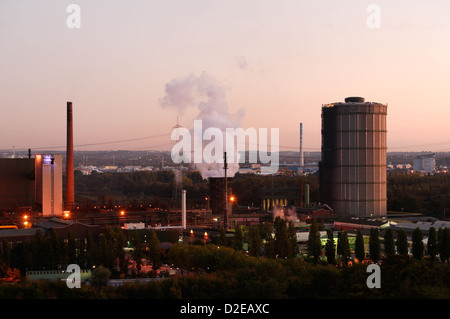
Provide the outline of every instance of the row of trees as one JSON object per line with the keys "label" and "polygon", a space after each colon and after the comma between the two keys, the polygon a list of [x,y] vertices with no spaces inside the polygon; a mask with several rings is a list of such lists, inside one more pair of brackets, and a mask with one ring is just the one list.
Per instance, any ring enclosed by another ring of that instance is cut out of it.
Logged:
{"label": "row of trees", "polygon": [[228,240],[224,230],[220,228],[220,234],[216,244],[219,246],[230,247],[238,251],[242,251],[244,242],[248,242],[248,254],[255,257],[280,258],[289,258],[297,256],[299,249],[296,236],[296,229],[292,221],[287,222],[283,219],[279,217],[276,217],[273,224],[261,224],[250,227],[244,232],[240,226],[235,229],[234,237],[232,240]]}
{"label": "row of trees", "polygon": [[[412,257],[420,261],[425,255],[425,250],[429,258],[433,262],[438,260],[438,255],[442,262],[449,261],[450,255],[450,229],[446,228],[440,228],[437,232],[434,227],[430,227],[426,248],[423,242],[424,237],[420,228],[416,228],[412,234]],[[337,242],[337,248],[335,242],[333,230],[327,230],[327,240],[325,246],[325,254],[328,263],[333,264],[337,263],[346,265],[352,254],[350,248],[347,231],[338,231]],[[388,258],[396,255],[405,256],[409,256],[409,246],[407,234],[403,229],[397,231],[397,238],[394,240],[394,231],[390,228],[385,231],[383,238],[384,256]],[[322,248],[318,226],[314,218],[313,219],[308,241],[308,253],[313,259],[316,264],[319,258],[322,254]],[[372,228],[370,231],[368,247],[368,256],[372,262],[376,263],[382,259],[381,241],[378,229]],[[362,233],[358,231],[355,241],[354,256],[360,263],[366,259],[366,247]]]}
{"label": "row of trees", "polygon": [[[66,269],[69,264],[77,264],[82,268],[88,269],[100,265],[111,270],[113,276],[117,277],[121,275],[127,276],[130,262],[134,263],[137,269],[136,276],[140,273],[143,259],[148,259],[152,265],[154,274],[161,265],[161,261],[158,237],[154,231],[148,231],[148,244],[144,247],[142,237],[143,235],[135,231],[127,233],[118,227],[107,227],[97,243],[93,238],[91,233],[88,229],[84,238],[75,238],[73,232],[69,231],[67,239],[62,240],[54,230],[46,236],[38,229],[34,236],[30,239],[15,245],[12,249],[5,239],[0,243],[0,277],[5,277],[9,269],[18,268],[23,275],[27,270],[49,270]],[[124,247],[133,247],[130,254],[126,254]]]}

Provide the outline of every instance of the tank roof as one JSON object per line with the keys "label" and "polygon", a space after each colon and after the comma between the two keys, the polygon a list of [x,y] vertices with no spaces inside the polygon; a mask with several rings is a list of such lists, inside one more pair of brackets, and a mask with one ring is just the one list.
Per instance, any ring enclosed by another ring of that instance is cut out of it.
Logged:
{"label": "tank roof", "polygon": [[346,99],[345,97],[345,102],[348,103],[355,102],[353,103],[357,102],[355,103],[361,103],[365,102],[365,99],[362,97],[347,97]]}

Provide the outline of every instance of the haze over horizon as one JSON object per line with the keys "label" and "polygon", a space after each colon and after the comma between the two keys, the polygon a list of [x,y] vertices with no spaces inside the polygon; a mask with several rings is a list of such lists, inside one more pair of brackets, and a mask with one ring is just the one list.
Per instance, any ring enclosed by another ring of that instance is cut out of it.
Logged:
{"label": "haze over horizon", "polygon": [[[425,1],[330,1],[267,0],[227,1],[109,1],[5,0],[0,3],[0,74],[0,115],[2,119],[0,150],[51,149],[64,151],[66,127],[66,101],[73,101],[75,150],[169,150],[173,144],[170,140],[171,128],[177,123],[190,129],[200,112],[198,105],[208,99],[197,91],[187,96],[188,102],[184,108],[169,107],[162,102],[167,95],[168,86],[178,80],[206,75],[222,90],[230,115],[238,116],[243,128],[280,128],[280,151],[299,151],[299,122],[303,123],[303,151],[321,151],[321,105],[341,101],[350,96],[362,96],[368,101],[388,104],[388,151],[450,151],[449,127],[450,109],[450,44],[448,40],[450,33],[450,2],[443,0]],[[65,22],[70,15],[66,10],[71,2],[80,6],[81,28],[70,29]],[[372,13],[367,10],[372,2],[380,8],[380,28],[370,28],[367,23]]]}

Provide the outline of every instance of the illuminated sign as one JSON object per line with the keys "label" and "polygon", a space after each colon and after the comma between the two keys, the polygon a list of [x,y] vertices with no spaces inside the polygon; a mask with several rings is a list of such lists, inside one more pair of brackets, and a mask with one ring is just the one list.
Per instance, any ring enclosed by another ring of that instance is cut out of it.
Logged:
{"label": "illuminated sign", "polygon": [[47,165],[52,164],[53,164],[54,158],[50,155],[44,155],[43,158],[43,163]]}

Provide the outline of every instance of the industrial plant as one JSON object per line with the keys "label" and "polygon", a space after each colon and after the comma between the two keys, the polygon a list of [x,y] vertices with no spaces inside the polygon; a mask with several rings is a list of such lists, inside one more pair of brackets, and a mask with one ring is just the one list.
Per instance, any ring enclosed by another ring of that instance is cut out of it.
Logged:
{"label": "industrial plant", "polygon": [[[67,102],[67,137],[65,163],[61,154],[32,154],[30,149],[26,158],[0,158],[0,205],[1,215],[0,236],[13,246],[36,235],[39,230],[47,235],[55,231],[65,240],[73,232],[82,239],[88,229],[98,241],[107,227],[118,226],[126,232],[139,231],[145,232],[154,231],[161,240],[161,249],[166,249],[181,241],[189,243],[217,243],[224,230],[227,240],[233,241],[238,229],[266,224],[271,227],[279,217],[294,225],[298,246],[305,248],[312,216],[328,229],[342,229],[355,232],[359,230],[366,233],[373,228],[383,230],[389,227],[411,229],[410,222],[401,222],[398,213],[393,220],[387,213],[387,128],[386,124],[387,104],[366,101],[361,97],[347,97],[345,101],[322,105],[321,150],[318,172],[309,170],[311,163],[306,160],[303,145],[303,122],[299,126],[299,155],[295,154],[295,164],[281,164],[279,172],[270,176],[272,180],[272,187],[263,186],[258,189],[259,201],[247,205],[239,201],[239,194],[234,190],[240,186],[235,174],[227,175],[226,152],[224,156],[223,172],[218,172],[217,176],[200,177],[208,184],[207,193],[203,195],[203,205],[188,203],[190,194],[182,186],[184,172],[197,170],[194,166],[170,168],[161,156],[161,170],[170,169],[175,181],[171,206],[163,207],[139,205],[123,205],[111,202],[95,206],[92,211],[80,209],[83,204],[77,199],[75,186],[73,114],[73,102]],[[310,184],[301,179],[301,185],[289,187],[277,187],[273,185],[273,179],[282,176],[289,179],[283,170],[289,170],[292,175],[303,178],[313,173],[318,178],[320,189],[312,201]],[[434,154],[425,154],[414,159],[414,170],[429,172],[435,167]],[[256,175],[259,164],[255,163],[243,174]],[[320,234],[323,242],[327,236],[323,230]]]}
{"label": "industrial plant", "polygon": [[[252,207],[253,216],[246,219],[257,223],[272,219],[273,211],[281,209],[295,211],[296,216],[320,212],[330,216],[350,216],[365,217],[386,215],[386,148],[386,127],[387,105],[373,102],[366,102],[362,97],[349,97],[343,102],[322,105],[322,137],[321,160],[319,164],[320,196],[320,203],[309,202],[309,185],[304,184],[299,188],[267,188],[261,191],[263,195],[260,203]],[[0,164],[0,177],[3,181],[0,204],[3,209],[15,207],[16,211],[34,212],[39,217],[59,217],[63,218],[75,213],[77,204],[75,198],[74,175],[74,155],[73,106],[70,100],[67,104],[67,131],[65,175],[61,155],[32,154],[30,149],[28,159],[1,159]],[[227,176],[226,152],[223,168],[224,174],[208,177],[209,189],[207,210],[186,209],[186,197],[190,196],[184,191],[182,200],[175,198],[176,207],[183,201],[185,207],[175,220],[167,221],[166,226],[174,227],[178,225],[182,229],[192,226],[222,227],[227,230],[243,220],[233,195],[233,176]],[[303,146],[303,123],[299,122],[299,153],[298,164],[293,165],[295,174],[307,174]],[[140,213],[136,213],[135,218],[129,222],[140,222],[153,219]],[[77,220],[95,222],[97,216],[77,216]],[[177,182],[175,197],[180,195]],[[109,223],[117,223],[116,218],[111,218]],[[129,212],[126,217],[130,218],[133,214]],[[63,188],[63,174],[66,182]],[[195,219],[195,225],[188,224]],[[159,222],[158,227],[165,226]],[[157,226],[146,223],[150,227]],[[121,216],[123,224],[125,217]]]}

